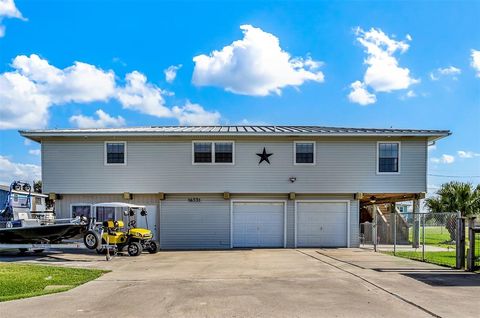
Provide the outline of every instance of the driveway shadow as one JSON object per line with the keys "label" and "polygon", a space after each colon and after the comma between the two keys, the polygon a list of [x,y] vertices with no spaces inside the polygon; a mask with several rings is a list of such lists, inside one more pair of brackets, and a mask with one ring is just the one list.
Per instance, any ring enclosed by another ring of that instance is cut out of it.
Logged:
{"label": "driveway shadow", "polygon": [[480,286],[480,275],[472,273],[440,273],[402,273],[402,275],[409,277],[429,285],[439,287],[476,287]]}

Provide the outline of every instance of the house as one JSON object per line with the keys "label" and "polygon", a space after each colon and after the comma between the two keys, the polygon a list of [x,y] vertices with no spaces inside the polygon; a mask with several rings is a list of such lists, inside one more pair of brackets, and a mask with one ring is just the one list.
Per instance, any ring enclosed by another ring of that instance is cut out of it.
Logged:
{"label": "house", "polygon": [[[30,193],[31,197],[31,212],[35,214],[36,213],[42,213],[47,210],[46,201],[48,196],[44,194],[33,192]],[[26,204],[27,198],[29,193],[24,191],[11,190],[13,195],[11,199],[14,203],[19,205]],[[4,209],[10,188],[8,185],[0,185],[0,211]]]}
{"label": "house", "polygon": [[[155,126],[134,128],[29,130],[20,132],[22,136],[41,143],[43,187],[45,192],[56,198],[57,216],[92,215],[91,204],[116,201],[147,205],[151,224],[162,249],[205,249],[241,247],[354,247],[359,245],[359,209],[374,202],[385,203],[414,200],[414,209],[418,210],[418,200],[423,197],[427,187],[427,146],[451,133],[444,130],[370,129],[321,127],[317,126],[200,126],[194,127]],[[114,212],[107,207],[95,212],[98,219],[110,217]]]}

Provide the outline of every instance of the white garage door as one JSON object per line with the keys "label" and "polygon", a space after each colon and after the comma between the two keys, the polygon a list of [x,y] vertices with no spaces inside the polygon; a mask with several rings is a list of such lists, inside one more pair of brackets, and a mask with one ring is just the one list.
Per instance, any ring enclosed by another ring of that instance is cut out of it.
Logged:
{"label": "white garage door", "polygon": [[284,230],[285,206],[283,202],[234,202],[232,213],[232,247],[284,247]]}
{"label": "white garage door", "polygon": [[296,245],[299,247],[347,247],[348,202],[297,202],[296,231]]}

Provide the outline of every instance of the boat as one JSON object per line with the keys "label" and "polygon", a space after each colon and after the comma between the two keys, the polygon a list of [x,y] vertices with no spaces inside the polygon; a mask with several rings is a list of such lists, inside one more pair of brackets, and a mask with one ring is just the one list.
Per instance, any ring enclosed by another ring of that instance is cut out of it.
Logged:
{"label": "boat", "polygon": [[[31,188],[28,183],[19,181],[14,181],[10,186],[5,202],[0,210],[0,243],[5,244],[48,244],[61,243],[63,240],[81,238],[92,228],[93,221],[84,217],[79,217],[68,219],[56,219],[47,223],[37,218],[33,218],[31,214]],[[23,190],[23,194],[18,194],[19,190]]]}

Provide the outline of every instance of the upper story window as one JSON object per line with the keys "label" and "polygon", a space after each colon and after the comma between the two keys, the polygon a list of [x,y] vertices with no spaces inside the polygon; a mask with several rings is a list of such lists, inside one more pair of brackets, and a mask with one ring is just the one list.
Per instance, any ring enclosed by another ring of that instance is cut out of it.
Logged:
{"label": "upper story window", "polygon": [[309,142],[298,141],[294,142],[294,164],[307,164],[314,165],[315,163],[315,142]]}
{"label": "upper story window", "polygon": [[234,164],[234,143],[231,141],[204,141],[198,142],[196,140],[193,144],[193,164]]}
{"label": "upper story window", "polygon": [[105,142],[105,164],[108,165],[125,165],[126,163],[126,142]]}
{"label": "upper story window", "polygon": [[377,154],[378,158],[377,163],[378,167],[377,168],[377,173],[395,173],[393,174],[399,173],[400,169],[399,170],[400,160],[400,142],[378,142],[377,147]]}

